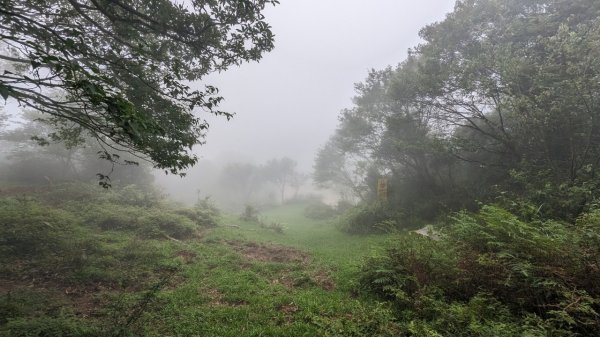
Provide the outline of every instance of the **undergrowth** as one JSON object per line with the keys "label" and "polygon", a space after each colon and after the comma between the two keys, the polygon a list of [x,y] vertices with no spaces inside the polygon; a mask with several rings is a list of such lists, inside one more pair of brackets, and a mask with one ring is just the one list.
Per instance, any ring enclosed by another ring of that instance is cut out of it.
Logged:
{"label": "undergrowth", "polygon": [[398,237],[384,254],[370,259],[363,267],[359,284],[361,289],[393,304],[399,320],[411,336],[592,336],[600,330],[600,210],[582,215],[575,224],[547,221],[524,222],[505,210],[494,206],[485,206],[478,214],[460,213],[452,217],[449,224],[442,228],[441,241],[414,234]]}
{"label": "undergrowth", "polygon": [[188,208],[168,203],[153,191],[146,191],[133,186],[108,191],[82,184],[66,184],[38,190],[34,193],[23,193],[0,196],[0,315],[0,336],[128,336],[135,320],[145,314],[161,289],[167,286],[174,274],[179,273],[186,261],[178,255],[185,240],[195,239],[204,228],[215,226],[219,220],[217,210],[205,203]]}

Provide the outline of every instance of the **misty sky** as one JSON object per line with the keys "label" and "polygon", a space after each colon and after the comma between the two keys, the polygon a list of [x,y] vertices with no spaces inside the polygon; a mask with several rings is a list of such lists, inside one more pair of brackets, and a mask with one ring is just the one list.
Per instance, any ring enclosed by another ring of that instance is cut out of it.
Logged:
{"label": "misty sky", "polygon": [[210,77],[209,82],[217,86],[226,100],[221,107],[224,111],[232,111],[238,113],[229,123],[223,118],[207,118],[211,125],[206,145],[196,148],[201,157],[211,160],[248,161],[258,164],[275,157],[288,156],[296,160],[303,171],[310,172],[315,153],[337,126],[337,115],[341,109],[351,106],[351,98],[354,93],[353,84],[364,80],[370,68],[381,69],[389,65],[395,65],[405,58],[407,49],[419,43],[418,30],[428,24],[440,20],[453,9],[454,0],[281,0],[281,5],[266,10],[267,19],[276,35],[275,50],[265,55],[260,63],[250,63]]}

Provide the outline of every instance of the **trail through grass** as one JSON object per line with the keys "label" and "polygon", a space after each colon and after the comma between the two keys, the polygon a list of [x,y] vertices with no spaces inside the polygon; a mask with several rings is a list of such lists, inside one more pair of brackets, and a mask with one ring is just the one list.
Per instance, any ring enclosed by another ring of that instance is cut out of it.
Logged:
{"label": "trail through grass", "polygon": [[165,306],[158,316],[152,316],[148,321],[153,321],[152,330],[146,332],[150,337],[171,333],[181,336],[357,336],[392,335],[396,333],[389,311],[380,304],[353,295],[351,276],[367,254],[380,245],[384,237],[356,237],[343,234],[326,221],[314,221],[303,217],[303,205],[289,205],[263,213],[263,222],[278,221],[285,227],[283,235],[262,227],[257,223],[244,222],[232,217],[226,218],[224,225],[208,233],[202,242],[194,244],[191,250],[198,254],[186,270],[186,283],[162,295],[169,305]]}
{"label": "trail through grass", "polygon": [[[219,227],[202,229],[199,236],[185,237],[198,213],[157,204],[146,206],[123,205],[118,193],[104,195],[71,188],[69,194],[79,191],[82,197],[67,202],[55,203],[57,191],[34,198],[7,198],[0,200],[3,212],[0,216],[5,226],[16,221],[22,224],[9,231],[8,248],[0,251],[3,273],[0,277],[0,336],[120,336],[236,336],[398,336],[398,328],[388,307],[356,293],[355,273],[365,257],[377,251],[386,240],[385,236],[352,236],[339,232],[330,222],[310,220],[303,215],[304,205],[298,204],[275,208],[262,214],[262,223],[276,222],[283,226],[283,234],[254,222],[246,222],[233,215],[223,217]],[[36,240],[38,244],[21,257],[12,247]],[[174,223],[186,216],[185,223]]]}
{"label": "trail through grass", "polygon": [[280,223],[284,228],[283,234],[262,228],[256,223],[241,221],[235,217],[231,216],[225,219],[225,226],[214,230],[210,237],[217,239],[229,239],[273,243],[294,247],[310,254],[315,263],[328,267],[333,273],[340,285],[345,286],[350,283],[350,276],[362,262],[365,257],[373,254],[382,249],[382,243],[387,240],[386,236],[380,235],[364,236],[350,235],[337,230],[331,220],[314,220],[307,218],[303,215],[305,204],[292,204],[272,209],[261,214],[261,220],[268,225],[272,222]]}

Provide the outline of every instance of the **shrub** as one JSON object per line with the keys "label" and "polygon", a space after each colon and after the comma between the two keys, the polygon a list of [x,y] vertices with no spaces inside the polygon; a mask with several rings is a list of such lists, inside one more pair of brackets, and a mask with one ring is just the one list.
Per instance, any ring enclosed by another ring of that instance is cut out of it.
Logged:
{"label": "shrub", "polygon": [[196,226],[201,227],[209,228],[218,226],[219,221],[219,217],[214,215],[212,212],[203,209],[195,208],[180,208],[172,211],[177,214],[185,217],[193,222]]}
{"label": "shrub", "polygon": [[209,198],[204,199],[200,200],[191,208],[182,208],[175,210],[176,213],[184,216],[188,218],[194,222],[197,226],[202,227],[215,227],[218,225],[220,217],[220,210],[211,202]]}
{"label": "shrub", "polygon": [[271,230],[274,232],[278,234],[283,234],[285,228],[281,222],[276,221],[272,221],[268,224],[261,220],[259,222],[260,227],[266,229]]}
{"label": "shrub", "polygon": [[0,200],[0,256],[8,256],[22,258],[53,258],[57,257],[66,260],[77,258],[80,254],[82,249],[90,245],[89,237],[77,224],[74,216],[68,212],[58,209],[49,208],[32,199],[18,199],[10,198]]}
{"label": "shrub", "polygon": [[2,326],[12,319],[25,316],[31,316],[51,313],[59,310],[63,303],[46,291],[28,288],[20,289],[16,288],[5,294],[0,294],[0,326]]}
{"label": "shrub", "polygon": [[340,214],[341,214],[347,211],[356,205],[351,202],[343,199],[342,199],[338,201],[335,207],[336,212]]}
{"label": "shrub", "polygon": [[156,208],[146,208],[130,206],[124,206],[106,203],[95,205],[84,212],[84,218],[87,224],[96,226],[103,230],[111,230],[128,231],[140,235],[141,237],[158,239],[169,237],[180,239],[185,239],[194,235],[200,226],[208,227],[217,225],[217,221],[212,212],[197,208],[186,208],[170,209],[165,206]]}
{"label": "shrub", "polygon": [[457,336],[520,336],[524,334],[562,336],[589,335],[600,329],[600,270],[597,263],[600,259],[600,211],[586,214],[573,225],[552,221],[525,222],[503,209],[493,206],[484,206],[478,214],[460,213],[452,217],[449,224],[442,228],[442,240],[438,241],[412,234],[399,238],[382,256],[371,258],[362,269],[360,280],[361,289],[393,303],[399,315],[411,323],[406,327],[417,335],[432,333]]}
{"label": "shrub", "polygon": [[401,219],[401,214],[386,204],[377,202],[378,203],[360,205],[352,208],[338,219],[338,228],[343,231],[352,234],[358,234],[381,233],[392,231],[400,227],[399,223],[399,219]]}
{"label": "shrub", "polygon": [[37,290],[29,288],[17,289],[7,294],[0,295],[0,336],[93,336],[101,336],[98,329],[92,326],[90,321],[81,321],[76,318],[70,313],[69,309],[65,308],[66,304],[60,297],[60,293],[56,293],[45,290]]}
{"label": "shrub", "polygon": [[96,226],[103,230],[135,230],[139,228],[140,224],[138,219],[144,216],[147,212],[147,210],[142,208],[108,203],[103,203],[99,204],[96,204],[81,212],[84,220],[87,225]]}
{"label": "shrub", "polygon": [[251,205],[247,204],[243,212],[240,216],[240,219],[244,221],[257,222],[259,221],[258,217],[259,213],[258,209],[255,207]]}
{"label": "shrub", "polygon": [[190,218],[174,213],[161,210],[153,211],[149,211],[149,212],[139,219],[139,224],[138,233],[141,237],[159,239],[167,237],[181,240],[190,238],[196,234],[197,226]]}
{"label": "shrub", "polygon": [[111,201],[116,204],[123,205],[127,205],[150,208],[158,206],[163,198],[159,193],[159,192],[152,188],[147,186],[143,188],[137,185],[128,185],[121,188],[114,188],[110,191]]}
{"label": "shrub", "polygon": [[304,216],[310,219],[319,220],[323,220],[332,218],[337,215],[337,210],[332,207],[324,203],[319,201],[320,202],[313,202],[307,205],[304,210]]}

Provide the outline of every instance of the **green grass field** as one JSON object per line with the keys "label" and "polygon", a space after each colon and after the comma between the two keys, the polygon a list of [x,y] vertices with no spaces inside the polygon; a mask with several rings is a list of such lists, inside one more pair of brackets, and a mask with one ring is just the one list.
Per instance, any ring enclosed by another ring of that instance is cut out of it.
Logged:
{"label": "green grass field", "polygon": [[[39,252],[24,259],[11,255],[10,250],[2,251],[3,266],[0,278],[0,336],[284,336],[399,336],[390,308],[358,294],[355,288],[356,272],[366,256],[374,254],[383,246],[387,236],[350,236],[339,231],[329,221],[314,221],[303,216],[303,204],[286,205],[265,212],[260,216],[263,223],[277,222],[283,225],[282,234],[255,222],[241,221],[234,215],[223,216],[220,226],[202,230],[196,238],[178,240],[152,232],[152,238],[138,229],[109,226],[124,226],[135,218],[110,218],[112,222],[101,224],[102,228],[88,225],[83,219],[88,214],[98,214],[94,207],[84,203],[79,206],[53,205],[52,221],[44,202],[16,198],[3,201],[5,221],[20,221],[21,213],[32,219],[28,226],[40,233],[31,233],[31,237],[50,240],[55,246],[40,245]],[[13,234],[10,244],[18,244],[21,237],[28,238],[29,232]],[[55,224],[66,220],[71,224],[62,231]],[[38,253],[49,249],[65,251],[57,254]],[[137,214],[135,209],[124,209],[121,213]],[[104,208],[114,208],[113,204],[102,204]]]}
{"label": "green grass field", "polygon": [[326,222],[309,220],[302,215],[304,205],[290,205],[264,212],[263,221],[278,221],[284,224],[284,233],[278,233],[261,227],[256,223],[244,222],[232,217],[226,218],[223,226],[212,230],[199,242],[193,243],[188,249],[198,255],[185,269],[185,281],[176,288],[162,294],[160,298],[168,304],[163,309],[138,323],[150,328],[143,333],[149,336],[173,335],[178,336],[359,336],[394,335],[395,328],[388,310],[380,304],[353,295],[353,275],[365,256],[382,245],[384,237],[357,237],[343,234]]}

